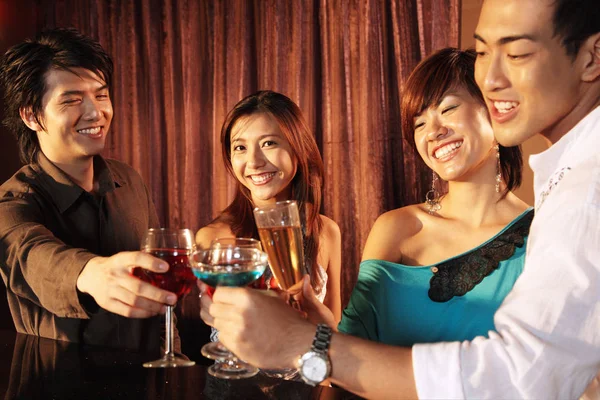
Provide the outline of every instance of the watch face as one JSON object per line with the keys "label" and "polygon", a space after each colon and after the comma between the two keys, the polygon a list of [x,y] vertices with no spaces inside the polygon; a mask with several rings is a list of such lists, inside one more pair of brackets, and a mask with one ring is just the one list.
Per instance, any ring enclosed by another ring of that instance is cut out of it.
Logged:
{"label": "watch face", "polygon": [[320,357],[315,353],[312,357],[305,359],[302,366],[302,374],[307,378],[313,381],[317,382],[321,382],[327,377],[328,373],[328,366],[326,360]]}

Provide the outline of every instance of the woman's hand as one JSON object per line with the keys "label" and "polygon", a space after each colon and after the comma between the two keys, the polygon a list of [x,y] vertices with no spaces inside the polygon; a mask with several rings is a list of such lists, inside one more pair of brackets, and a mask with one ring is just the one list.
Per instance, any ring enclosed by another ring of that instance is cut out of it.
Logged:
{"label": "woman's hand", "polygon": [[301,291],[294,295],[294,298],[299,302],[307,320],[315,325],[321,323],[326,324],[334,330],[337,331],[337,326],[334,315],[330,309],[319,301],[311,285],[309,276],[305,275],[302,281]]}
{"label": "woman's hand", "polygon": [[210,307],[213,303],[212,299],[212,295],[214,291],[213,288],[198,280],[197,283],[200,293],[200,316],[203,321],[209,326],[214,327],[214,321],[212,316],[209,311]]}

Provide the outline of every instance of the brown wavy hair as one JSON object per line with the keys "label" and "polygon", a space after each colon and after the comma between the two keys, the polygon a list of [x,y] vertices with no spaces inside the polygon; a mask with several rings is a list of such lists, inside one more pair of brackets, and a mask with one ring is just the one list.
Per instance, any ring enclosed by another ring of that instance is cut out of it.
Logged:
{"label": "brown wavy hair", "polygon": [[231,132],[236,123],[241,119],[252,115],[261,114],[269,115],[278,125],[285,138],[289,143],[298,166],[296,174],[291,182],[291,200],[297,201],[302,222],[305,258],[305,265],[310,276],[312,286],[316,289],[320,289],[323,283],[318,272],[317,258],[319,247],[319,238],[322,228],[322,222],[319,215],[322,199],[323,173],[323,162],[315,139],[298,106],[290,99],[281,93],[265,90],[250,95],[238,102],[228,114],[221,130],[222,155],[225,166],[230,175],[236,179],[237,185],[234,201],[212,222],[222,222],[229,226],[236,237],[248,237],[259,238],[253,213],[253,205],[250,191],[237,180],[231,162]]}
{"label": "brown wavy hair", "polygon": [[[476,54],[473,50],[462,50],[454,48],[443,48],[420,62],[410,75],[403,91],[401,106],[401,123],[403,135],[408,142],[416,149],[414,138],[414,118],[428,108],[440,103],[445,95],[450,91],[460,88],[467,90],[469,94],[487,109],[485,101],[474,77],[474,70]],[[520,186],[522,178],[522,170],[523,166],[521,150],[520,146],[506,147],[499,145],[501,174],[506,186],[502,198],[510,191]]]}

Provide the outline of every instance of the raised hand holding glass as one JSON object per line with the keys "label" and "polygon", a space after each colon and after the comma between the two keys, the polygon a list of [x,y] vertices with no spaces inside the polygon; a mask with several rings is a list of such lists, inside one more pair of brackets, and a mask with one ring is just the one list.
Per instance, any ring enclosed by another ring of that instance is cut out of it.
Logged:
{"label": "raised hand holding glass", "polygon": [[[262,275],[268,264],[266,254],[255,248],[228,246],[219,246],[204,250],[200,250],[193,253],[190,260],[193,272],[197,278],[210,286],[245,286],[254,281]],[[218,342],[206,344],[202,349],[202,355],[218,362],[209,368],[209,373],[214,376],[225,379],[239,379],[251,377],[258,373],[258,369],[238,359]]]}
{"label": "raised hand holding glass", "polygon": [[[141,247],[142,251],[146,252],[169,263],[169,270],[164,273],[157,273],[138,267],[132,271],[134,276],[159,288],[175,293],[179,299],[190,291],[195,282],[195,278],[189,264],[189,257],[195,247],[192,232],[188,229],[149,229],[144,236]],[[195,362],[182,357],[176,356],[173,350],[173,312],[174,306],[167,305],[166,322],[165,355],[160,359],[142,364],[144,367],[153,368],[193,366]]]}

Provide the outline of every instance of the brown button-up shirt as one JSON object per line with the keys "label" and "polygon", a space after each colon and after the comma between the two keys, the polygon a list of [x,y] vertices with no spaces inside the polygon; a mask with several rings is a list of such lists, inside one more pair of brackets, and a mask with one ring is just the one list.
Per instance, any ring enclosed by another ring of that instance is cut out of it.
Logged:
{"label": "brown button-up shirt", "polygon": [[139,250],[143,233],[150,227],[159,227],[156,211],[141,177],[130,167],[120,162],[96,156],[94,160],[94,172],[100,188],[93,194],[86,192],[50,161],[39,151],[37,162],[22,168],[0,187],[0,272],[6,285],[9,305],[17,331],[49,338],[92,344],[150,350],[159,348],[160,330],[160,319],[156,317],[148,319],[129,319],[109,312],[99,307],[92,298],[77,291],[76,282],[81,271],[90,259],[97,256],[110,256],[122,251]]}

